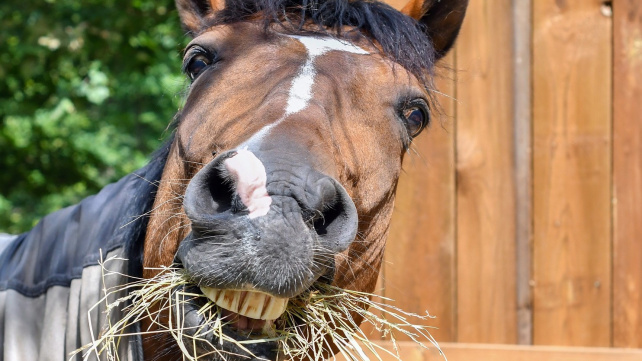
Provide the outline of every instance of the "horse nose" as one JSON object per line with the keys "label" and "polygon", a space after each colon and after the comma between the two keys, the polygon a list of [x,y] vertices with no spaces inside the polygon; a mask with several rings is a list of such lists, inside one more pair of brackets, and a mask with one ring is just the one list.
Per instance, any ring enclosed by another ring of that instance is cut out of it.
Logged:
{"label": "horse nose", "polygon": [[267,173],[263,164],[252,152],[245,150],[235,150],[224,153],[209,163],[194,176],[187,187],[183,203],[184,209],[195,230],[203,232],[213,232],[207,228],[215,228],[231,216],[247,215],[251,219],[267,215],[271,210],[272,199],[286,198],[295,199],[305,222],[314,228],[321,246],[327,251],[334,253],[343,252],[356,237],[358,222],[356,207],[345,189],[333,178],[316,171],[308,166],[302,166],[299,172],[304,174],[294,174],[291,179],[280,179],[282,173],[288,174],[292,172],[282,172],[269,165]]}

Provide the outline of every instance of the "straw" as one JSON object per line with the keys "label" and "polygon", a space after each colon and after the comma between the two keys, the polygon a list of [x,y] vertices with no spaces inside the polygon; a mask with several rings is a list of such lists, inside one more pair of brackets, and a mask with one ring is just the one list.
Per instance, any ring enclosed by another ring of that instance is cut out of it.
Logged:
{"label": "straw", "polygon": [[[332,344],[350,361],[371,361],[366,352],[370,352],[378,361],[382,361],[380,354],[386,353],[401,361],[395,337],[400,333],[427,350],[426,341],[434,346],[445,359],[437,343],[427,330],[431,327],[420,324],[432,316],[423,316],[404,311],[391,305],[392,299],[377,296],[383,302],[373,301],[373,294],[340,288],[325,284],[318,284],[309,290],[291,299],[283,315],[273,322],[268,322],[264,328],[262,337],[239,341],[227,336],[222,329],[230,322],[222,317],[221,308],[202,294],[187,291],[193,284],[180,267],[161,267],[156,277],[148,279],[134,279],[130,283],[103,290],[104,296],[92,309],[104,304],[107,323],[97,338],[92,338],[92,342],[75,352],[83,352],[83,360],[88,360],[91,356],[104,357],[109,361],[120,361],[118,350],[122,338],[136,334],[169,333],[175,340],[186,360],[195,361],[204,356],[197,353],[197,344],[204,345],[223,359],[232,354],[220,348],[220,344],[231,343],[248,354],[240,357],[254,356],[247,348],[247,344],[274,341],[278,344],[279,359],[308,359],[312,361],[321,361],[331,354]],[[182,312],[170,312],[198,299],[203,305],[198,313],[208,321],[196,329],[187,329],[181,318]],[[359,326],[358,319],[371,324],[385,336],[389,336],[393,344],[393,350],[388,350],[371,340]],[[138,333],[131,333],[132,326],[147,317],[155,327],[155,331],[144,330]],[[219,345],[213,345],[204,337],[211,332]],[[115,273],[106,269],[102,261],[103,276]],[[161,322],[161,315],[165,316],[167,322]],[[115,317],[116,312],[123,316]]]}

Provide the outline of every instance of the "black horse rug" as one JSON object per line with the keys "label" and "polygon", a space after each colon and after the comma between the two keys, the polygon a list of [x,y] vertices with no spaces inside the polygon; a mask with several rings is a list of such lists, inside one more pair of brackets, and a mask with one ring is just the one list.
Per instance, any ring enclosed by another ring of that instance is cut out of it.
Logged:
{"label": "black horse rug", "polygon": [[[157,183],[161,176],[166,151],[143,168],[102,189],[98,194],[88,197],[79,203],[46,216],[30,231],[15,237],[0,238],[0,360],[9,361],[82,360],[82,354],[71,357],[71,353],[95,339],[107,320],[103,312],[105,308],[103,289],[132,281],[125,275],[138,276],[142,274],[142,248],[147,220],[146,214],[152,206]],[[120,346],[120,360],[142,360],[140,337],[129,337]],[[106,276],[100,260],[112,259],[104,264],[112,273]]]}

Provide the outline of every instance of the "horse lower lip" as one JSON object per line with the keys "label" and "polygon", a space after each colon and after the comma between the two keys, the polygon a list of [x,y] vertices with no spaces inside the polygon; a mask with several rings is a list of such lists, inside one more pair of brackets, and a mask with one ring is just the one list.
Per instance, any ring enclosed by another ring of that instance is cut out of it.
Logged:
{"label": "horse lower lip", "polygon": [[228,311],[233,314],[237,314],[245,317],[251,320],[275,320],[284,312],[288,302],[288,298],[279,298],[261,292],[232,290],[223,290],[206,287],[201,287],[200,289],[206,297],[223,309]]}

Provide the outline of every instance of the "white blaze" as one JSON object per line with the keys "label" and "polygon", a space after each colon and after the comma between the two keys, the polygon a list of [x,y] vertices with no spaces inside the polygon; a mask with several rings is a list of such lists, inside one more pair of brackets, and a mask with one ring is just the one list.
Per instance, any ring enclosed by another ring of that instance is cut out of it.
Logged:
{"label": "white blaze", "polygon": [[289,93],[286,109],[286,116],[296,113],[306,108],[312,96],[312,89],[316,72],[314,65],[314,59],[332,50],[347,52],[357,54],[368,54],[368,52],[348,42],[332,38],[327,38],[303,36],[290,36],[303,44],[306,48],[308,56],[305,63],[292,83]]}
{"label": "white blaze", "polygon": [[236,182],[236,191],[244,205],[249,209],[249,218],[254,218],[265,215],[269,212],[270,206],[272,199],[268,194],[266,188],[266,171],[264,166],[260,160],[251,152],[241,148],[234,156],[224,161],[225,166]]}
{"label": "white blaze", "polygon": [[370,53],[355,45],[339,39],[318,37],[289,35],[287,36],[298,41],[305,46],[307,54],[306,61],[291,84],[288,98],[285,113],[282,117],[270,124],[265,126],[252,137],[249,142],[260,141],[273,128],[289,116],[298,112],[306,108],[312,97],[312,90],[316,73],[314,65],[314,60],[318,57],[330,51],[343,51],[355,54],[370,54]]}

